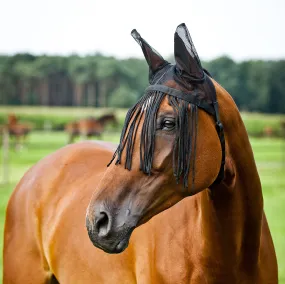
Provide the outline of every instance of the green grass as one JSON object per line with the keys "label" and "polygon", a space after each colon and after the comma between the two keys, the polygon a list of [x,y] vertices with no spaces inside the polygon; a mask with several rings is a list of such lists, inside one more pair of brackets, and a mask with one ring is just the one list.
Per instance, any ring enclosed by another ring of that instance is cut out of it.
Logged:
{"label": "green grass", "polygon": [[[36,129],[43,129],[46,122],[48,122],[55,129],[63,129],[64,124],[73,120],[84,117],[91,116],[98,117],[107,113],[114,113],[118,119],[121,129],[125,116],[127,109],[98,108],[86,107],[60,107],[30,106],[0,106],[0,123],[6,121],[8,113],[14,113],[20,117],[21,121],[27,121],[32,123]],[[265,128],[271,128],[274,136],[280,137],[282,133],[280,121],[285,121],[285,115],[278,115],[254,113],[243,112],[242,116],[249,135],[258,137],[263,136]]]}
{"label": "green grass", "polygon": [[251,135],[257,136],[259,137],[264,135],[264,132],[265,128],[271,128],[274,136],[278,136],[278,137],[282,136],[283,132],[281,126],[281,121],[285,121],[285,115],[267,114],[242,112],[241,114],[245,125],[250,136]]}
{"label": "green grass", "polygon": [[285,224],[284,220],[285,214],[285,206],[284,208],[285,200],[285,140],[277,139],[251,139],[251,142],[258,168],[259,174],[261,179],[263,192],[265,210],[275,247],[277,255],[279,271],[279,283],[285,283]]}
{"label": "green grass", "polygon": [[0,106],[0,113],[3,114],[15,113],[21,115],[43,115],[50,116],[55,115],[53,116],[70,117],[79,117],[97,114],[100,115],[103,113],[111,111],[115,111],[119,113],[121,112],[125,114],[127,110],[125,109],[102,108],[84,107],[58,107],[38,106]]}
{"label": "green grass", "polygon": [[28,122],[32,123],[35,129],[44,129],[44,125],[47,123],[51,124],[53,129],[63,129],[64,125],[69,122],[84,117],[93,116],[97,118],[105,114],[111,113],[115,114],[121,127],[123,123],[127,110],[127,109],[100,108],[84,107],[56,107],[34,106],[36,107],[28,106],[0,106],[0,123],[4,123],[7,119],[7,115],[13,113],[19,117],[21,122]]}
{"label": "green grass", "polygon": [[[258,138],[252,138],[251,141],[259,171],[263,187],[263,192],[265,205],[265,209],[273,238],[278,258],[280,283],[285,284],[285,224],[284,220],[285,214],[285,143],[280,139]],[[64,133],[54,133],[34,132],[29,136],[27,147],[23,149],[20,153],[10,152],[11,162],[11,170],[10,185],[0,186],[0,251],[2,251],[3,240],[2,241],[5,210],[8,199],[15,185],[19,180],[27,169],[43,157],[59,148],[59,147],[64,146],[67,138]],[[109,134],[105,133],[102,139],[115,142],[119,141],[119,133]],[[0,279],[2,279],[2,254],[0,257]]]}

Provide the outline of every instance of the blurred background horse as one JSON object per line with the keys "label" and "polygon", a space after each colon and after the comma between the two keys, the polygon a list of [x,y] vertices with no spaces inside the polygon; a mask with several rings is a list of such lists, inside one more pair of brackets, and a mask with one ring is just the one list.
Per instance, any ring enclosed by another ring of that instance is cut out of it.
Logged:
{"label": "blurred background horse", "polygon": [[100,138],[108,123],[109,124],[113,124],[114,127],[118,126],[118,122],[116,116],[113,114],[107,114],[102,116],[97,119],[91,116],[86,118],[79,119],[79,120],[68,123],[65,126],[65,130],[68,135],[68,144],[73,143],[75,138],[79,136],[80,136],[82,140],[85,139],[96,136]]}
{"label": "blurred background horse", "polygon": [[22,148],[27,136],[31,131],[33,127],[31,123],[25,122],[20,122],[18,117],[15,114],[11,113],[12,114],[8,114],[7,121],[7,123],[1,126],[0,131],[3,132],[4,128],[8,128],[7,129],[9,133],[10,140],[13,142],[15,150],[19,150]]}

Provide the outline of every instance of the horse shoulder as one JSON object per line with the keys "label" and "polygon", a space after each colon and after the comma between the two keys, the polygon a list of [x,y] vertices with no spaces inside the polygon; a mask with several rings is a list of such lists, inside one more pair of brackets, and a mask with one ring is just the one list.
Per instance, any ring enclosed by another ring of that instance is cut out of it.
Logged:
{"label": "horse shoulder", "polygon": [[[88,179],[93,178],[95,186],[99,179],[106,168],[107,164],[111,158],[113,152],[109,150],[108,146],[101,145],[93,142],[84,142],[66,146],[47,156],[27,171],[14,190],[10,198],[7,208],[7,213],[6,222],[10,226],[15,223],[15,226],[22,221],[29,226],[35,225],[39,227],[35,233],[38,234],[43,224],[50,223],[49,220],[62,207],[68,207],[69,200],[72,198],[80,198],[83,193],[81,187],[85,186]],[[90,198],[89,194],[86,198]],[[12,217],[17,215],[17,218]]]}

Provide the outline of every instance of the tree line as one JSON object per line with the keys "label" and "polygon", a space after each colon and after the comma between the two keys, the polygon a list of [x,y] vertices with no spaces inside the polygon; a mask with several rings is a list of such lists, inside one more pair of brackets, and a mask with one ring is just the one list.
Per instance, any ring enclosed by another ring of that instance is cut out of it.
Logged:
{"label": "tree line", "polygon": [[[144,59],[131,58],[127,59],[119,59],[98,54],[81,57],[77,55],[65,56],[37,56],[30,54],[17,54],[13,56],[0,55],[0,105],[36,105],[59,106],[83,106],[106,107],[131,107],[143,93],[148,84],[148,68]],[[274,61],[254,60],[249,60],[241,62],[236,62],[229,57],[223,56],[210,61],[206,61],[202,64],[212,75],[233,97],[240,110],[274,113],[285,113],[285,60]]]}

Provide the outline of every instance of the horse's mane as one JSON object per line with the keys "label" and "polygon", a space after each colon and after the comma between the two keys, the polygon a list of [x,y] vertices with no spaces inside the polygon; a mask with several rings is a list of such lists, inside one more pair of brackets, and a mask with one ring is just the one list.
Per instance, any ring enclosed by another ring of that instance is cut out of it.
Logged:
{"label": "horse's mane", "polygon": [[[195,176],[196,139],[197,135],[198,112],[197,107],[183,100],[170,96],[165,93],[157,91],[152,91],[145,94],[127,113],[122,131],[119,145],[111,161],[108,166],[110,165],[117,155],[116,164],[121,164],[123,150],[126,148],[125,168],[131,171],[132,163],[132,157],[134,148],[134,144],[139,124],[144,115],[144,119],[140,139],[140,169],[146,174],[150,175],[154,156],[157,114],[162,101],[167,95],[169,104],[172,106],[176,114],[176,136],[173,154],[173,170],[178,184],[183,176],[183,184],[186,189],[188,186],[188,178],[190,170],[192,171],[192,186],[194,186]],[[190,111],[187,110],[190,105]]]}

